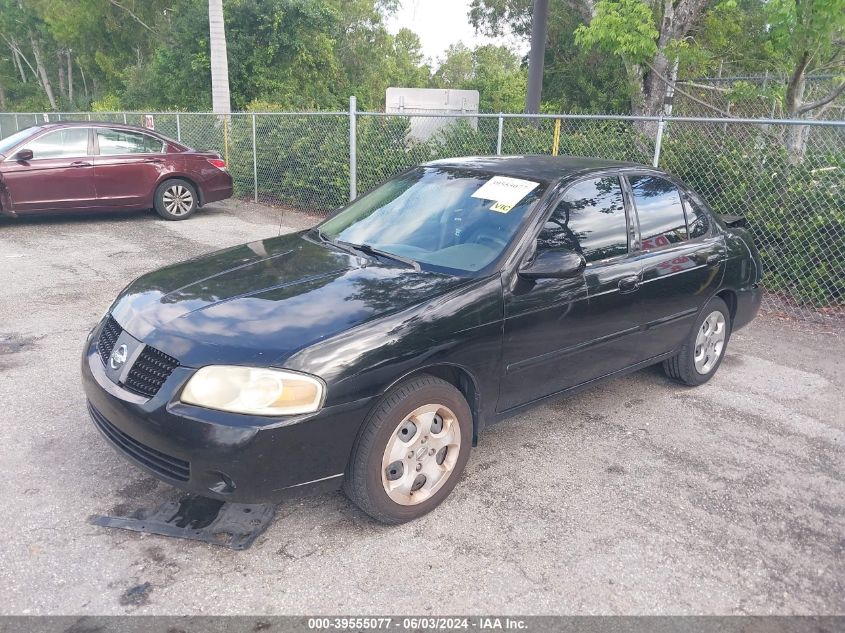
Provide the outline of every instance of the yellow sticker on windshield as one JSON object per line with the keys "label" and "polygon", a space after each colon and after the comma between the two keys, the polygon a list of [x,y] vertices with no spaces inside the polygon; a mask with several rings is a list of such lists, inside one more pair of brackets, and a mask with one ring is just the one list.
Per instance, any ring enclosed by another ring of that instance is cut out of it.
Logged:
{"label": "yellow sticker on windshield", "polygon": [[510,211],[514,206],[498,202],[491,206],[491,210],[496,211],[502,213],[506,213]]}

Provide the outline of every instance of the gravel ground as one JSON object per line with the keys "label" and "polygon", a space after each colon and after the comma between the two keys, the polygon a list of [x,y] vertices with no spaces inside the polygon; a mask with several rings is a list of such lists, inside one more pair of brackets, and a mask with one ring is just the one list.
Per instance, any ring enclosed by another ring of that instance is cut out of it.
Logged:
{"label": "gravel ground", "polygon": [[78,359],[85,335],[123,286],[142,272],[218,248],[310,225],[311,217],[233,202],[208,207],[186,222],[166,222],[149,213],[0,222],[0,423],[4,434],[0,456],[5,481],[0,552],[0,614],[474,613],[551,614],[838,614],[845,612],[845,342],[841,331],[814,329],[763,317],[734,336],[721,370],[712,382],[693,391],[671,383],[653,368],[549,404],[487,430],[473,454],[462,481],[442,508],[416,522],[392,528],[375,524],[338,493],[281,504],[274,522],[248,551],[237,552],[205,544],[95,527],[85,522],[92,513],[118,513],[177,496],[174,490],[136,470],[108,447],[88,419],[80,384]]}

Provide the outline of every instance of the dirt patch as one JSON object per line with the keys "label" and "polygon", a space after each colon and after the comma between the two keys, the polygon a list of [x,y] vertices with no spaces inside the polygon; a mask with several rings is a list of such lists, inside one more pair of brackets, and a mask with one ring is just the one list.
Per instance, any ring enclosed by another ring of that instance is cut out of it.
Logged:
{"label": "dirt patch", "polygon": [[149,603],[149,597],[152,590],[152,585],[148,581],[129,588],[119,597],[119,603],[124,606],[142,606]]}

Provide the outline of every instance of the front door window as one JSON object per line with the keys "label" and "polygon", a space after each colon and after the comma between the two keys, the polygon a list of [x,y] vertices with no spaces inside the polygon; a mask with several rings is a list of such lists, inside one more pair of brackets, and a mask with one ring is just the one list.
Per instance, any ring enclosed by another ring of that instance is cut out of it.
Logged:
{"label": "front door window", "polygon": [[627,224],[622,190],[617,177],[605,177],[580,182],[570,187],[544,226],[538,238],[537,249],[566,248],[583,255],[588,263],[626,254],[628,249]]}
{"label": "front door window", "polygon": [[89,128],[74,128],[63,129],[48,133],[34,140],[25,147],[33,152],[33,160],[42,159],[50,159],[72,157],[85,157],[88,152],[88,138]]}

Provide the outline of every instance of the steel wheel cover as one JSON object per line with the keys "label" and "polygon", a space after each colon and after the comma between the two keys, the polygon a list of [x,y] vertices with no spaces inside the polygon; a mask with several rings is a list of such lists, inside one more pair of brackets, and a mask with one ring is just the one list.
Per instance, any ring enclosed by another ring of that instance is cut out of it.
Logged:
{"label": "steel wheel cover", "polygon": [[710,373],[723,353],[726,335],[726,321],[722,312],[717,310],[710,313],[699,328],[696,338],[694,354],[694,363],[696,371],[703,375]]}
{"label": "steel wheel cover", "polygon": [[461,429],[455,414],[447,407],[437,404],[427,404],[414,410],[397,425],[386,445],[382,460],[381,478],[385,491],[392,501],[401,505],[415,505],[426,501],[443,486],[452,474],[459,456],[461,443]]}

